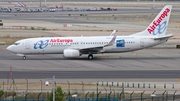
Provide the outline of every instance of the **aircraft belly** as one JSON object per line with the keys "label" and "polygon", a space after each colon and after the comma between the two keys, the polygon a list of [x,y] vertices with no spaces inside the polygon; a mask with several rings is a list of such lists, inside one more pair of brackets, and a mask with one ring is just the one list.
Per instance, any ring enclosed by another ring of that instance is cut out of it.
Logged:
{"label": "aircraft belly", "polygon": [[104,53],[116,53],[127,52],[131,50],[131,48],[124,47],[120,47],[110,46],[112,47],[107,47],[103,49],[105,50]]}

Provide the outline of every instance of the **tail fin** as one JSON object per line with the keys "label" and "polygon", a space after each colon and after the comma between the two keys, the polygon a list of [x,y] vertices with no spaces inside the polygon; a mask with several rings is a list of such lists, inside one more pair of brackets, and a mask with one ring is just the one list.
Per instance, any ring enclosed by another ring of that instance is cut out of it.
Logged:
{"label": "tail fin", "polygon": [[169,21],[170,16],[172,8],[172,5],[166,5],[155,18],[145,30],[139,33],[133,34],[134,37],[134,35],[137,36],[135,35],[140,36],[154,36],[165,35],[166,33],[167,28]]}
{"label": "tail fin", "polygon": [[15,4],[20,7],[26,7],[26,5],[22,2],[16,2]]}

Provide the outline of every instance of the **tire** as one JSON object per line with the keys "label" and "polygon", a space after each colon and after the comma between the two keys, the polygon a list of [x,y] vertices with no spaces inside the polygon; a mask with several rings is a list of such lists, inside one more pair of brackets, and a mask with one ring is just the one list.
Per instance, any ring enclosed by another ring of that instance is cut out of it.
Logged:
{"label": "tire", "polygon": [[23,56],[22,59],[25,60],[26,60],[26,56]]}
{"label": "tire", "polygon": [[93,55],[91,54],[89,54],[88,57],[89,60],[92,60],[93,59]]}

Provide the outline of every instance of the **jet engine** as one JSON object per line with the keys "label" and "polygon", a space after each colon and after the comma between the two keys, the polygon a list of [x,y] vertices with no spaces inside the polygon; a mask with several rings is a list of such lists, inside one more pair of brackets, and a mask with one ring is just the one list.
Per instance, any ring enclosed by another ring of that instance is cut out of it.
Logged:
{"label": "jet engine", "polygon": [[70,58],[79,57],[80,55],[80,54],[79,50],[71,49],[65,49],[63,52],[64,57],[66,58]]}

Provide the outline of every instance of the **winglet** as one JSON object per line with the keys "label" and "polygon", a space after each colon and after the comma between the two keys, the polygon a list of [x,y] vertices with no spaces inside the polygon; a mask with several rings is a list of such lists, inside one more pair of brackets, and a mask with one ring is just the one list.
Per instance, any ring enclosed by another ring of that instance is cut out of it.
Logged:
{"label": "winglet", "polygon": [[116,33],[115,35],[116,31],[115,29],[111,34],[110,36],[113,36],[109,43],[106,45],[104,46],[109,46],[113,45],[115,40],[116,40]]}
{"label": "winglet", "polygon": [[116,30],[112,30],[114,31],[110,34],[110,36],[114,36],[114,35],[116,32]]}

